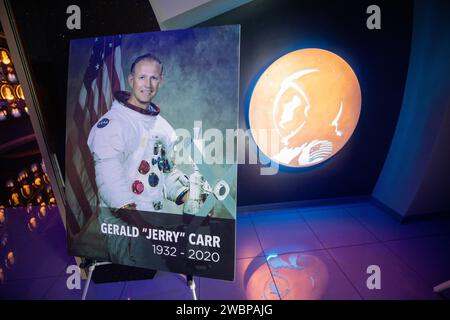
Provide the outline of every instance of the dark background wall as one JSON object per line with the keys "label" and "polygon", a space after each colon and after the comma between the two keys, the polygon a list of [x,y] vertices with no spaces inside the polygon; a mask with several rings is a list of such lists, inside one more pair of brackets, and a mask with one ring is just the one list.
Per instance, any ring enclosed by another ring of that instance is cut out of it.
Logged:
{"label": "dark background wall", "polygon": [[260,176],[260,165],[240,165],[238,173],[238,205],[255,205],[269,203],[365,195],[370,195],[381,170],[392,139],[401,106],[409,59],[413,8],[412,1],[375,1],[381,8],[382,30],[370,31],[366,26],[366,9],[374,1],[281,1],[257,0],[205,22],[200,26],[207,26],[229,24],[241,24],[241,29],[240,128],[248,129],[247,111],[251,92],[259,76],[267,66],[286,53],[303,48],[322,48],[336,53],[349,63],[358,77],[362,92],[362,105],[359,123],[353,135],[344,148],[328,161],[313,168],[295,170],[284,168],[277,174],[272,176]]}

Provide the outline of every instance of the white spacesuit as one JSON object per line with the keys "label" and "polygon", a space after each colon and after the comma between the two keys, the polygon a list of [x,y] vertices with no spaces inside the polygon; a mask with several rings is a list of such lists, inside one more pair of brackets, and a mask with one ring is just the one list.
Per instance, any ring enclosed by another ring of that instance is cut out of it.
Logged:
{"label": "white spacesuit", "polygon": [[[181,205],[183,196],[189,191],[189,182],[187,177],[172,165],[171,157],[176,137],[174,130],[166,120],[159,115],[159,108],[151,102],[147,110],[139,108],[127,102],[130,96],[128,92],[121,91],[115,94],[115,99],[110,110],[102,116],[98,122],[92,127],[87,142],[94,159],[96,180],[99,199],[98,216],[99,222],[117,225],[130,225],[139,226],[143,221],[141,214],[146,211],[157,212],[162,210],[164,197]],[[137,238],[107,235],[106,242],[110,262],[128,265],[137,265],[140,254],[136,251],[143,247]],[[130,205],[137,210],[119,210],[124,207],[128,209]]]}
{"label": "white spacesuit", "polygon": [[130,94],[122,91],[115,94],[116,99],[113,103],[111,109],[101,117],[91,130],[88,139],[88,145],[94,158],[96,179],[101,207],[107,207],[114,211],[132,203],[136,204],[136,209],[140,211],[161,211],[164,197],[179,204],[189,188],[189,183],[187,177],[172,165],[171,158],[176,137],[174,129],[159,113],[159,108],[151,102],[148,110],[143,110],[126,102]]}

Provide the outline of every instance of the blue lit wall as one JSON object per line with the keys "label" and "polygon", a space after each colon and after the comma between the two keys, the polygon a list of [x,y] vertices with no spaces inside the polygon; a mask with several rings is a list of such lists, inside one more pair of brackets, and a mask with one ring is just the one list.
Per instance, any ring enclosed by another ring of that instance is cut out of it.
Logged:
{"label": "blue lit wall", "polygon": [[401,215],[406,216],[418,214],[447,212],[450,208],[450,198],[447,193],[450,188],[450,110],[450,2],[442,1],[416,1],[414,11],[414,23],[410,63],[401,112],[393,141],[382,172],[373,193],[374,197]]}

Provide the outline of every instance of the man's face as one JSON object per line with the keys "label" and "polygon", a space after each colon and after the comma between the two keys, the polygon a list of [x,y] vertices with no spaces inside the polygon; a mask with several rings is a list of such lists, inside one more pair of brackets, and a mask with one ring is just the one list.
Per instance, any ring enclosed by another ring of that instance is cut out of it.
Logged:
{"label": "man's face", "polygon": [[141,108],[146,109],[151,101],[155,96],[159,88],[162,79],[161,70],[161,65],[157,61],[149,60],[142,60],[136,64],[134,69],[134,73],[129,75],[128,80],[129,84],[131,88],[131,96],[128,102]]}

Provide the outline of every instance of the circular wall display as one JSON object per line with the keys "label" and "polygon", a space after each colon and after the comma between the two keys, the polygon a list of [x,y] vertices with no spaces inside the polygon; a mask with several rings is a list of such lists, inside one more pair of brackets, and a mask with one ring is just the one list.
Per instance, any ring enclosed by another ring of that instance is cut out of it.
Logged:
{"label": "circular wall display", "polygon": [[12,86],[8,84],[2,84],[0,88],[0,94],[2,98],[8,101],[11,101],[15,99],[14,92],[14,90]]}
{"label": "circular wall display", "polygon": [[16,96],[23,100],[25,100],[24,94],[23,91],[22,87],[20,84],[16,86],[15,90]]}
{"label": "circular wall display", "polygon": [[361,92],[358,80],[351,67],[341,58],[332,52],[320,49],[303,49],[288,53],[277,60],[268,67],[258,80],[251,96],[249,110],[249,123],[253,138],[260,149],[272,160],[280,164],[291,167],[308,167],[321,163],[334,155],[342,148],[352,135],[358,122],[361,109]]}

